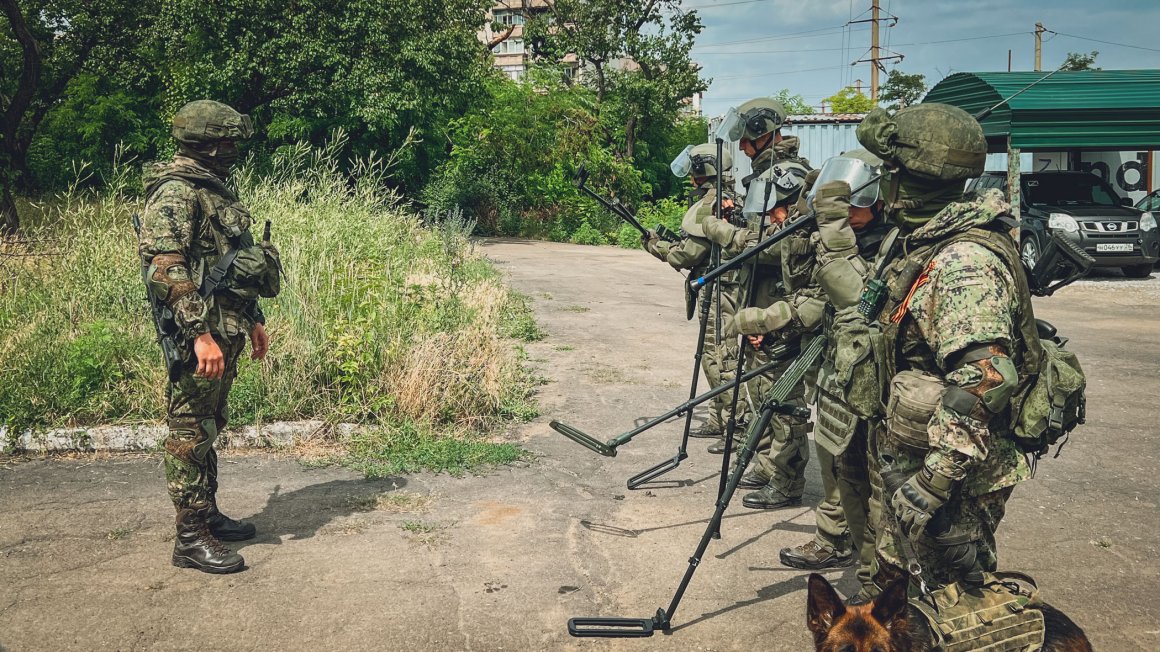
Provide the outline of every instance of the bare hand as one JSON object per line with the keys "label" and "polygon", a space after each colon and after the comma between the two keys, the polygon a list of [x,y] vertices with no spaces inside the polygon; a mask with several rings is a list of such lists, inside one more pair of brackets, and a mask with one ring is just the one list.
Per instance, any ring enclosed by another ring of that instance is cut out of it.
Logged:
{"label": "bare hand", "polygon": [[259,360],[263,359],[267,352],[269,347],[269,337],[263,324],[257,322],[250,333],[252,352],[250,357],[254,360]]}
{"label": "bare hand", "polygon": [[223,352],[209,333],[204,333],[196,338],[194,342],[194,352],[198,362],[198,366],[195,374],[210,380],[221,379],[225,371],[225,362]]}
{"label": "bare hand", "polygon": [[764,335],[750,335],[746,337],[753,348],[758,349],[761,347],[764,340]]}

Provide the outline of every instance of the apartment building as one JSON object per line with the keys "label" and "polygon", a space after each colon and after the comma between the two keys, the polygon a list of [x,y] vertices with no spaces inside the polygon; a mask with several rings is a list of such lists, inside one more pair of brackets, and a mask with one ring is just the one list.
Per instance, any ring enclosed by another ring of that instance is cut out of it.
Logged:
{"label": "apartment building", "polygon": [[[487,22],[479,33],[480,40],[487,44],[503,37],[492,49],[496,67],[513,79],[519,80],[526,71],[531,54],[530,49],[524,38],[523,27],[527,17],[549,10],[546,0],[498,0],[488,12]],[[493,26],[500,27],[499,31],[494,30]]]}

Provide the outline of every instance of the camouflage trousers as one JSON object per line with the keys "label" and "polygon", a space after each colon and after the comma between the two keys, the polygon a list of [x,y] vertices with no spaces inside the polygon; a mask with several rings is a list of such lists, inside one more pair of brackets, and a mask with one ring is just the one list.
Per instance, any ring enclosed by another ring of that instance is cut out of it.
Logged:
{"label": "camouflage trousers", "polygon": [[[884,428],[878,428],[877,455],[883,479],[883,514],[880,520],[876,555],[879,566],[884,563],[902,569],[907,567],[908,555],[912,549],[923,569],[925,582],[933,586],[943,586],[963,579],[965,571],[949,566],[944,559],[942,548],[928,537],[921,538],[910,547],[905,544],[889,506],[890,499],[897,487],[921,468],[926,452],[902,445],[884,435]],[[975,496],[968,495],[958,492],[941,508],[949,514],[953,532],[964,534],[976,547],[978,562],[984,571],[995,572],[998,563],[995,533],[1005,513],[1005,506],[1014,488],[1009,486],[998,490]]]}
{"label": "camouflage trousers", "polygon": [[181,377],[168,387],[168,424],[169,432],[164,444],[164,461],[168,491],[177,510],[213,504],[217,488],[217,455],[213,447],[218,434],[226,425],[228,418],[227,398],[237,371],[237,365],[246,343],[246,337],[221,338],[214,336],[225,357],[225,371],[222,379],[210,380],[194,374],[197,367],[196,359],[187,361]]}
{"label": "camouflage trousers", "polygon": [[[759,477],[766,478],[771,485],[787,496],[796,498],[802,496],[805,485],[805,470],[810,456],[808,437],[812,425],[807,418],[775,413],[766,432],[762,434],[753,468]],[[747,394],[753,415],[750,420],[755,420],[764,398],[773,385],[794,360],[788,357],[769,372],[747,382],[743,394]],[[800,407],[806,407],[805,390],[808,379],[794,388],[785,402]],[[751,347],[747,356],[747,368],[753,368],[767,363],[771,360],[762,350],[755,353]]]}
{"label": "camouflage trousers", "polygon": [[838,457],[837,484],[841,507],[850,533],[852,545],[858,554],[857,578],[863,587],[870,587],[873,570],[878,523],[882,515],[882,482],[878,468],[876,455],[871,453],[868,424],[860,419],[851,439],[846,448]]}
{"label": "camouflage trousers", "polygon": [[[736,375],[739,351],[738,341],[736,337],[727,337],[724,332],[727,324],[732,321],[737,311],[739,287],[734,283],[722,283],[719,303],[716,288],[710,289],[711,303],[706,332],[705,348],[701,364],[709,389],[732,382]],[[727,391],[718,395],[710,402],[707,426],[723,432],[729,420],[732,394]],[[747,405],[742,394],[738,404],[738,417],[747,414]],[[720,305],[720,329],[718,329],[718,305]]]}

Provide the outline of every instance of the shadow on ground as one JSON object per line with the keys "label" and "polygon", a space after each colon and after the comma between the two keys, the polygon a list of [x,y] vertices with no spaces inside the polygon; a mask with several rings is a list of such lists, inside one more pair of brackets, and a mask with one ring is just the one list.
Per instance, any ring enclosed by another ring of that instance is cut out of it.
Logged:
{"label": "shadow on ground", "polygon": [[239,545],[239,549],[255,544],[281,544],[283,537],[289,536],[293,540],[307,539],[316,535],[320,529],[337,519],[370,510],[375,500],[382,494],[403,489],[408,481],[403,478],[388,478],[376,480],[356,479],[333,480],[283,492],[277,484],[260,512],[246,519],[253,523],[258,531],[258,536]]}

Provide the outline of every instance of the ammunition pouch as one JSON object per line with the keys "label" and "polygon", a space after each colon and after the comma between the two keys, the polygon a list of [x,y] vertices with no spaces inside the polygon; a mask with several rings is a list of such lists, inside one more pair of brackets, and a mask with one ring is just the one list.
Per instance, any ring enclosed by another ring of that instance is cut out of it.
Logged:
{"label": "ammunition pouch", "polygon": [[229,267],[222,288],[242,299],[272,298],[279,294],[281,273],[280,254],[275,246],[267,242],[247,246],[242,246],[234,259],[233,264]]}
{"label": "ammunition pouch", "polygon": [[844,403],[854,414],[867,419],[879,415],[881,407],[881,385],[879,380],[882,376],[883,361],[881,357],[883,349],[881,332],[871,327],[859,312],[857,306],[839,309],[835,314],[831,331],[833,339],[835,386],[843,388]]}
{"label": "ammunition pouch", "polygon": [[1045,638],[1045,624],[1037,587],[1033,579],[1023,574],[1011,572],[985,573],[982,586],[969,586],[962,583],[956,583],[934,590],[928,598],[909,600],[911,604],[922,614],[933,635],[934,648],[946,652],[965,652],[979,650],[991,652],[1011,652],[1041,649]]}
{"label": "ammunition pouch", "polygon": [[886,415],[886,427],[887,437],[896,445],[916,451],[926,451],[929,447],[928,424],[941,403],[948,386],[944,380],[932,375],[913,370],[898,372],[891,380]]}

